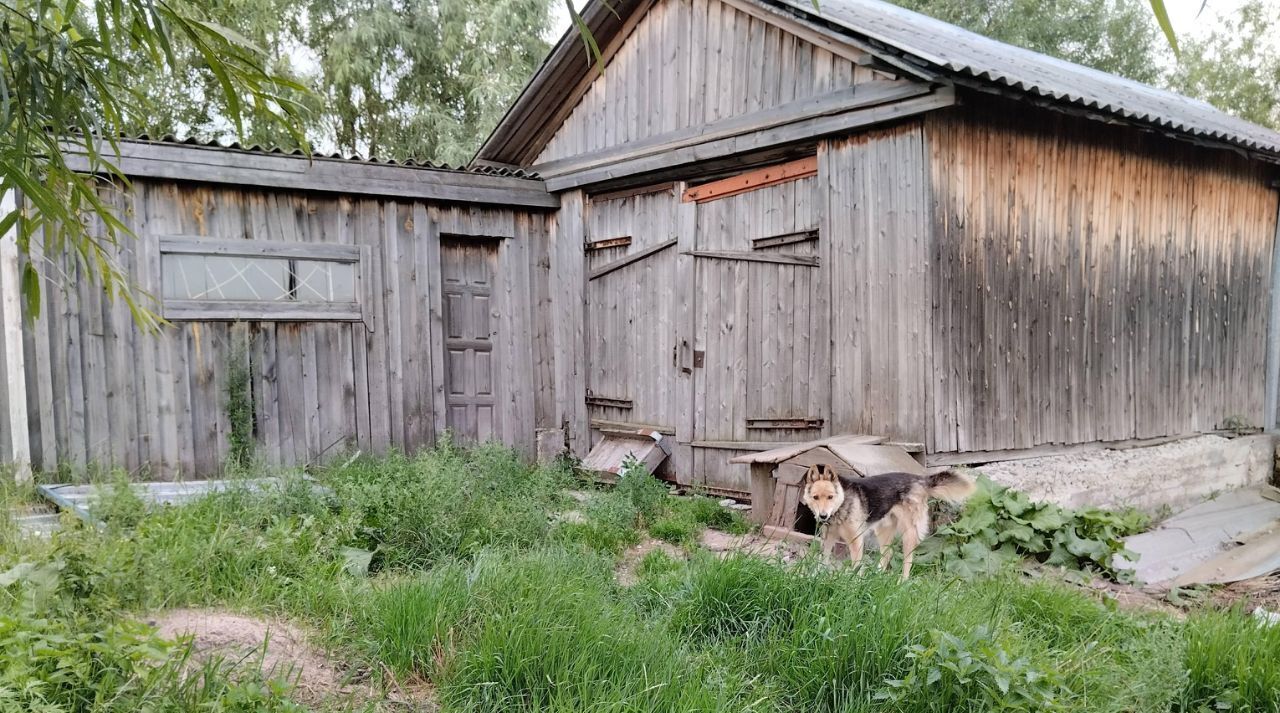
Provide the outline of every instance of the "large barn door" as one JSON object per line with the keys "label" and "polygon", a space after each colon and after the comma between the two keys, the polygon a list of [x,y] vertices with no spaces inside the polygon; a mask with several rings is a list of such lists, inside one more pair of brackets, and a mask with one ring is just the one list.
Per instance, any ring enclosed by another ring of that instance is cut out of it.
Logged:
{"label": "large barn door", "polygon": [[[821,263],[822,237],[817,233],[820,212],[813,172],[804,169],[799,178],[783,175],[784,180],[753,189],[748,175],[689,190],[687,197],[698,201],[694,251],[693,308],[694,474],[699,481],[715,490],[748,492],[749,475],[745,467],[728,465],[728,459],[768,442],[802,441],[823,436],[830,408],[829,290]],[[797,170],[812,164],[796,162]],[[733,191],[723,198],[717,191]]]}
{"label": "large barn door", "polygon": [[499,423],[501,416],[496,408],[495,379],[497,372],[494,345],[496,322],[492,309],[493,286],[497,260],[497,245],[491,241],[442,240],[441,249],[446,425],[461,442],[482,442],[496,438],[500,432]]}
{"label": "large barn door", "polygon": [[677,254],[676,239],[677,187],[670,183],[592,196],[586,207],[586,297],[587,403],[594,434],[602,428],[651,427],[673,435],[681,409],[675,363],[676,303],[671,298]]}

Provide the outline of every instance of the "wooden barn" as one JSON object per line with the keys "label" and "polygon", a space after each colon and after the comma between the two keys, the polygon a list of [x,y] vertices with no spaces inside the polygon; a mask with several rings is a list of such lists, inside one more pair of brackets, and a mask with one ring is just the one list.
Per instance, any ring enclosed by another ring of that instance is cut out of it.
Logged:
{"label": "wooden barn", "polygon": [[[23,327],[25,413],[12,408],[0,453],[25,454],[39,468],[107,461],[171,476],[215,470],[227,451],[224,386],[237,343],[247,344],[258,451],[278,463],[302,463],[345,449],[418,448],[448,426],[468,438],[493,437],[530,452],[537,431],[560,429],[573,452],[584,456],[603,430],[649,429],[675,443],[663,470],[673,479],[732,494],[749,491],[749,469],[730,459],[781,445],[863,433],[921,445],[926,463],[994,460],[1043,448],[1145,442],[1276,422],[1280,349],[1277,234],[1280,136],[1190,99],[993,41],[876,0],[724,0],[594,0],[582,11],[604,54],[603,72],[590,64],[572,30],[553,50],[466,171],[299,157],[160,142],[130,144],[124,169],[139,180],[117,199],[141,238],[122,259],[174,324],[158,336],[141,334],[89,285],[54,295],[35,329]],[[288,289],[246,306],[238,292],[211,293],[220,271],[269,268]],[[179,269],[204,273],[204,292],[171,278]],[[330,292],[320,300],[308,276],[317,264]]]}

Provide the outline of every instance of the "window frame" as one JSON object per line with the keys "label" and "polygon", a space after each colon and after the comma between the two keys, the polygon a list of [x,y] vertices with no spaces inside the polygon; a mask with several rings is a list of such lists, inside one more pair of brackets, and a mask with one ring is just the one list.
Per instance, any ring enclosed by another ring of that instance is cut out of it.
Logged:
{"label": "window frame", "polygon": [[[166,235],[158,238],[159,268],[158,291],[164,319],[171,321],[326,321],[365,322],[365,307],[369,302],[366,289],[370,250],[367,246],[237,239],[223,239],[175,235]],[[338,302],[264,300],[176,299],[164,297],[164,259],[165,255],[185,255],[279,259],[340,263],[354,266],[355,302]]]}

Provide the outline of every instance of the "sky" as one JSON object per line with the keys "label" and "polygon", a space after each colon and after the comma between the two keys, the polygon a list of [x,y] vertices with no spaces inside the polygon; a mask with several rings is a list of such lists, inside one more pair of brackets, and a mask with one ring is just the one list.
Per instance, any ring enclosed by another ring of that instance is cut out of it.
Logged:
{"label": "sky", "polygon": [[[1207,4],[1202,0],[1165,0],[1165,4],[1170,16],[1170,21],[1178,35],[1194,36],[1204,31],[1214,18],[1215,13],[1229,14],[1234,12],[1245,0],[1207,0]],[[555,5],[553,27],[549,38],[553,43],[563,34],[570,24],[568,12],[562,0]],[[584,0],[573,0],[576,7],[580,8],[585,4]],[[1201,13],[1202,4],[1204,8]]]}

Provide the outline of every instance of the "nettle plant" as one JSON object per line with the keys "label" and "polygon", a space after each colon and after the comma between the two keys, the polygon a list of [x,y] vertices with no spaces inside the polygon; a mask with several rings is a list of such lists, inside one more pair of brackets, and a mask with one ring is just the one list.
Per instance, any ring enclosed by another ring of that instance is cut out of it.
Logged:
{"label": "nettle plant", "polygon": [[1040,669],[1026,658],[1012,656],[987,627],[979,627],[963,638],[937,630],[931,631],[927,643],[910,646],[906,654],[910,667],[903,679],[889,679],[876,695],[875,699],[915,709],[945,711],[1057,711],[1066,709],[1063,702],[1069,693],[1052,672]]}
{"label": "nettle plant", "polygon": [[977,490],[957,519],[939,528],[933,537],[925,541],[918,556],[921,561],[936,562],[945,570],[964,577],[991,573],[1009,564],[1030,558],[1043,564],[1094,573],[1122,582],[1132,580],[1132,572],[1119,567],[1116,559],[1119,555],[1131,561],[1137,556],[1124,548],[1123,537],[1143,531],[1151,519],[1139,510],[1114,511],[1098,508],[1068,509],[1046,502],[1034,502],[1024,493],[1003,487],[984,477],[979,477]]}

